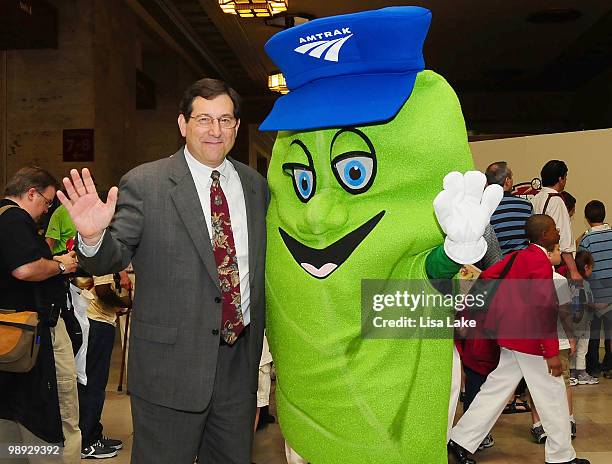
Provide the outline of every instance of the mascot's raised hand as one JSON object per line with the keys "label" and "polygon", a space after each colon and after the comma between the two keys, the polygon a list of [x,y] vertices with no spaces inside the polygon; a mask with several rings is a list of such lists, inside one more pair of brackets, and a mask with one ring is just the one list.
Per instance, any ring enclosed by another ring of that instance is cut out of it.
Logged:
{"label": "mascot's raised hand", "polygon": [[460,264],[470,264],[479,261],[485,254],[487,250],[487,245],[483,235],[485,228],[490,221],[490,217],[499,204],[503,196],[503,190],[501,186],[495,184],[486,187],[486,178],[484,174],[478,171],[469,171],[464,175],[458,172],[451,172],[444,177],[443,184],[443,189],[434,200],[434,209],[439,223],[446,236],[444,244],[444,250],[449,258]]}

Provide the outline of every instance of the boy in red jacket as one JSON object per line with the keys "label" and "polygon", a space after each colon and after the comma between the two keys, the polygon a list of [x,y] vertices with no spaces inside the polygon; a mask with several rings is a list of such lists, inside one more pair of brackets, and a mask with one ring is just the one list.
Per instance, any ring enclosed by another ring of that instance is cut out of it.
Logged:
{"label": "boy in red jacket", "polygon": [[528,247],[510,255],[484,272],[482,278],[497,279],[512,256],[516,255],[513,263],[497,290],[485,317],[484,328],[494,333],[501,350],[499,364],[490,374],[468,410],[451,431],[448,448],[459,464],[475,464],[468,454],[474,452],[500,416],[506,404],[506,400],[514,391],[520,380],[524,377],[548,435],[545,447],[545,463],[590,464],[587,460],[577,458],[571,442],[569,414],[564,383],[560,376],[562,371],[557,334],[557,314],[558,304],[552,282],[552,268],[547,254],[559,241],[559,233],[551,217],[544,215],[532,215],[525,224],[526,234],[531,243]]}

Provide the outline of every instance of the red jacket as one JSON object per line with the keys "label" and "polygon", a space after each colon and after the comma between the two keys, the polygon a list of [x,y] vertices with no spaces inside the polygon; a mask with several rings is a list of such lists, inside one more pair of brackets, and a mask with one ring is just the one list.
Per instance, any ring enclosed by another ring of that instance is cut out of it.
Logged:
{"label": "red jacket", "polygon": [[[484,329],[491,332],[496,338],[499,346],[512,350],[528,354],[539,355],[548,358],[558,355],[559,347],[557,330],[558,302],[552,278],[553,272],[547,253],[537,246],[530,244],[527,248],[518,251],[514,262],[504,280],[500,282],[485,317]],[[500,275],[511,255],[508,255],[501,261],[484,271],[480,277],[484,279],[494,279]]]}

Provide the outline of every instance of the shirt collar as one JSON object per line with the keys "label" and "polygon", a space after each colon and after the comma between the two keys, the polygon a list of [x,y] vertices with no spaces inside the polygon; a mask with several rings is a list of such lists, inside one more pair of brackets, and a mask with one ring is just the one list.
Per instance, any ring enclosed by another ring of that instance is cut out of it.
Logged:
{"label": "shirt collar", "polygon": [[599,231],[608,230],[610,229],[610,225],[606,223],[604,223],[604,224],[596,226],[591,227],[590,231],[593,232]]}
{"label": "shirt collar", "polygon": [[189,151],[186,145],[184,147],[184,152],[186,161],[191,171],[195,172],[204,177],[210,178],[213,170],[218,171],[222,177],[227,179],[229,175],[230,171],[229,161],[225,158],[221,165],[215,168],[212,168],[202,163],[195,158]]}
{"label": "shirt collar", "polygon": [[532,244],[540,249],[548,256],[548,251],[543,247],[535,243],[532,243]]}

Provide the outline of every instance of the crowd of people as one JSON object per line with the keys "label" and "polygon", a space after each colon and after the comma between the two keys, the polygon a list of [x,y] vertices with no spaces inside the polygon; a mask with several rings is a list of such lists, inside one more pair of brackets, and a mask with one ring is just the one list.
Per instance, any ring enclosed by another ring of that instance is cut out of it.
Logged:
{"label": "crowd of people", "polygon": [[[254,170],[227,156],[234,144],[240,123],[240,98],[224,82],[204,78],[185,90],[177,123],[187,143],[172,156],[133,169],[101,200],[89,170],[72,170],[61,186],[46,170],[34,167],[21,168],[8,182],[0,208],[0,308],[35,311],[41,320],[39,357],[33,369],[22,373],[0,372],[0,434],[4,442],[31,444],[62,444],[59,462],[74,463],[83,458],[115,457],[123,442],[104,435],[101,418],[118,313],[131,305],[132,283],[125,269],[132,264],[139,281],[131,330],[129,375],[134,435],[132,463],[248,463],[260,408],[268,404],[271,360],[264,338],[264,295],[265,217],[269,196],[265,179]],[[513,174],[506,161],[493,163],[486,169],[487,183],[500,185],[505,193],[484,234],[490,249],[480,263],[483,279],[518,279],[549,280],[556,292],[541,295],[532,305],[515,304],[512,317],[533,322],[534,317],[556,315],[554,328],[542,322],[544,332],[524,339],[499,335],[499,323],[506,315],[492,306],[486,318],[497,317],[498,335],[494,343],[475,345],[458,339],[463,361],[465,391],[463,415],[450,433],[449,452],[462,464],[475,462],[468,454],[495,445],[490,432],[501,412],[532,411],[531,433],[537,443],[545,443],[546,462],[588,462],[577,458],[570,440],[578,434],[572,406],[572,387],[596,384],[600,375],[612,378],[612,358],[609,339],[612,332],[612,231],[605,221],[605,205],[596,199],[587,203],[583,211],[590,228],[574,242],[570,228],[577,201],[565,191],[568,169],[563,161],[551,160],[541,169],[542,190],[530,201],[513,195]],[[56,195],[62,203],[53,213],[43,238],[36,223],[50,208]],[[606,330],[606,358],[599,360],[601,326]],[[533,400],[518,402],[516,396],[524,393],[523,382]],[[87,313],[79,322],[78,298]],[[302,462],[288,446],[291,462]]]}
{"label": "crowd of people", "polygon": [[[495,340],[487,339],[483,333],[459,340],[464,374],[464,413],[450,433],[449,450],[459,463],[470,464],[476,461],[469,454],[495,445],[490,430],[502,413],[531,412],[531,435],[536,443],[545,443],[545,462],[588,462],[577,457],[570,441],[578,435],[574,413],[572,388],[578,385],[597,385],[601,375],[612,378],[609,355],[612,321],[612,234],[605,220],[605,206],[600,200],[592,200],[586,204],[583,214],[590,228],[575,241],[572,236],[571,219],[576,209],[576,199],[565,190],[569,169],[562,160],[550,160],[541,169],[542,189],[530,200],[513,195],[513,173],[505,161],[490,164],[485,172],[489,184],[498,184],[504,188],[504,197],[491,217],[491,223],[504,258],[483,270],[479,278],[519,282],[508,293],[496,297],[506,299],[503,304],[492,304],[482,322],[484,328],[495,324]],[[603,325],[606,357],[600,363],[601,326]],[[523,281],[551,282],[551,287],[527,286]],[[531,401],[518,402],[517,398],[524,393],[524,385],[528,388]],[[521,336],[517,336],[516,324],[520,324]]]}
{"label": "crowd of people", "polygon": [[[64,462],[77,462],[82,458],[115,457],[123,442],[104,435],[101,419],[115,336],[117,313],[131,305],[129,294],[131,282],[125,270],[115,275],[91,276],[79,267],[73,247],[77,231],[64,206],[57,206],[50,217],[47,228],[40,230],[37,222],[52,207],[58,183],[46,170],[36,167],[25,167],[17,172],[8,183],[2,205],[5,209],[0,217],[1,253],[4,270],[1,279],[3,308],[38,312],[40,323],[40,348],[37,362],[31,371],[16,374],[0,373],[3,396],[0,406],[1,417],[13,419],[0,421],[0,432],[3,442],[22,443],[40,447],[47,443],[63,443],[63,448],[54,450]],[[41,396],[41,386],[49,385],[48,392]]]}

